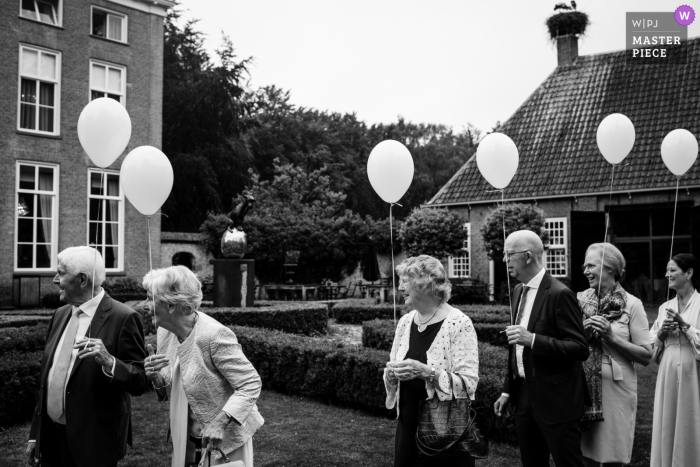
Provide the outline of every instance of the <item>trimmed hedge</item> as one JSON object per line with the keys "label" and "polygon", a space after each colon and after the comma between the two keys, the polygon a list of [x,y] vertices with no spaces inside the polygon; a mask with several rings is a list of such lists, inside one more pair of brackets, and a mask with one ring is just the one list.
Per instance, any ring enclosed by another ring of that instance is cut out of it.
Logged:
{"label": "trimmed hedge", "polygon": [[44,350],[47,330],[48,326],[48,322],[37,325],[18,328],[8,328],[0,329],[0,357],[5,358],[4,355],[13,351],[20,352],[35,352]]}
{"label": "trimmed hedge", "polygon": [[40,370],[42,352],[13,352],[6,353],[0,361],[0,428],[5,428],[15,424],[30,420],[36,406],[36,399]]}
{"label": "trimmed hedge", "polygon": [[[265,388],[287,393],[301,395],[357,408],[379,414],[388,414],[385,405],[386,395],[381,370],[389,359],[389,352],[366,348],[361,348],[330,342],[326,340],[246,327],[232,326],[246,356],[259,372]],[[475,408],[479,414],[481,427],[491,439],[515,443],[515,436],[512,415],[497,418],[493,412],[493,403],[501,396],[503,368],[507,361],[507,351],[481,342],[479,346],[480,370],[480,380],[477,388]]]}
{"label": "trimmed hedge", "polygon": [[328,309],[325,304],[310,302],[290,302],[280,303],[270,306],[258,306],[250,308],[208,308],[204,312],[224,325],[231,325],[270,329],[293,334],[300,334],[309,336],[327,333]]}
{"label": "trimmed hedge", "polygon": [[49,316],[43,316],[39,315],[29,316],[0,316],[0,328],[18,328],[30,326],[33,326],[42,322],[47,322],[52,318]]}
{"label": "trimmed hedge", "polygon": [[[347,324],[361,324],[366,321],[370,321],[376,319],[393,319],[394,315],[393,304],[374,305],[359,301],[348,300],[344,303],[336,303],[332,309],[332,315],[338,323]],[[510,316],[508,312],[509,307],[500,305],[457,305],[454,307],[462,311],[470,317],[474,323],[504,323],[510,321]],[[397,319],[404,314],[409,311],[405,305],[397,305]]]}

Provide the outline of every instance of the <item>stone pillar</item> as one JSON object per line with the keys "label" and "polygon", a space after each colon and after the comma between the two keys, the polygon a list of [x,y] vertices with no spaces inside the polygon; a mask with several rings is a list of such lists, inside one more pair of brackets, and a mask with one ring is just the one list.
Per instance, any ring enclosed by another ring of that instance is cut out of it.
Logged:
{"label": "stone pillar", "polygon": [[254,278],[255,274],[254,267],[254,260],[250,259],[215,259],[210,261],[213,265],[214,270],[213,275],[214,280],[213,303],[214,307],[254,307],[255,283]]}

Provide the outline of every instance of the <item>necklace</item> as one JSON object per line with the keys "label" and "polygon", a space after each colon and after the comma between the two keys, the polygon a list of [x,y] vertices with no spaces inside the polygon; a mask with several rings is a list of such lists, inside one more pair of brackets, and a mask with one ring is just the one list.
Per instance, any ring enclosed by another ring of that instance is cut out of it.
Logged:
{"label": "necklace", "polygon": [[195,315],[192,324],[192,328],[186,337],[182,339],[181,340],[179,336],[176,336],[180,344],[181,344],[186,340],[189,335],[193,330],[198,318],[198,315],[195,311]]}
{"label": "necklace", "polygon": [[440,306],[441,305],[438,305],[432,315],[424,322],[421,319],[419,313],[418,318],[419,323],[418,330],[419,332],[423,332],[426,328],[427,327],[427,323],[434,317],[438,310]]}

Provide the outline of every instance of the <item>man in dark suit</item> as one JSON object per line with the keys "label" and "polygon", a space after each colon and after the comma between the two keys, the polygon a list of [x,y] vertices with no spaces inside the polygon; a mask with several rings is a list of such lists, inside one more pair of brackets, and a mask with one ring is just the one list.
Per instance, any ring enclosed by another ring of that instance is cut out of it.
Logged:
{"label": "man in dark suit", "polygon": [[585,382],[581,362],[588,358],[589,351],[577,299],[573,292],[546,272],[543,266],[544,248],[539,236],[531,231],[518,231],[511,234],[505,242],[505,256],[510,274],[521,282],[514,290],[511,326],[506,329],[509,343],[509,363],[504,382],[503,393],[495,404],[495,413],[500,416],[510,400],[515,408],[515,423],[523,467],[549,467],[550,452],[557,467],[568,466],[583,467],[580,422],[584,410]]}
{"label": "man in dark suit", "polygon": [[142,319],[139,314],[130,308],[110,298],[101,287],[105,277],[104,265],[100,253],[90,247],[74,247],[62,251],[58,256],[57,276],[53,279],[60,289],[60,299],[69,304],[58,309],[50,320],[46,345],[42,359],[38,400],[31,427],[27,454],[30,465],[73,467],[90,467],[113,466],[126,454],[127,443],[131,445],[131,395],[141,395],[147,388],[147,380],[143,366],[146,354]]}

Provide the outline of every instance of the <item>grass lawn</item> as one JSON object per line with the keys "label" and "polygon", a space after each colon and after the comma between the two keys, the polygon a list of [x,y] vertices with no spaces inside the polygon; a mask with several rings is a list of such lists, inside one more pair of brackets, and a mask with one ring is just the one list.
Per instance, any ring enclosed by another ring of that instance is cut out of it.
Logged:
{"label": "grass lawn", "polygon": [[[393,465],[394,438],[396,420],[370,415],[359,411],[331,406],[308,399],[285,395],[271,391],[263,391],[258,404],[259,409],[265,420],[265,424],[254,437],[254,454],[256,467],[273,467],[358,466],[375,467]],[[158,404],[150,394],[134,399],[133,409],[134,419],[134,449],[130,449],[124,460],[119,463],[120,467],[170,467],[170,444],[166,442],[168,404]],[[25,465],[23,453],[30,424],[21,424],[0,433],[0,451],[3,455],[0,465],[15,466]],[[490,459],[476,462],[481,467],[519,466],[519,455],[516,447],[493,444]]]}

